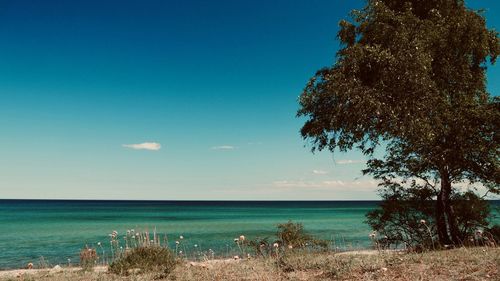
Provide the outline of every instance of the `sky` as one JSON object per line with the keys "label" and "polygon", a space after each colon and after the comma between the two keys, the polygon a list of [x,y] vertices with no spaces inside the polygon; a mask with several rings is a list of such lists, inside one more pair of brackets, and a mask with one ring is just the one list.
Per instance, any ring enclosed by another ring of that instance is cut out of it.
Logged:
{"label": "sky", "polygon": [[[346,18],[350,10],[363,7],[362,0],[300,1],[281,0],[273,1],[198,1],[194,0],[146,1],[48,1],[0,0],[0,198],[39,199],[231,200],[363,200],[378,199],[375,181],[360,174],[366,160],[359,152],[337,153],[323,152],[311,153],[309,144],[300,137],[299,130],[305,119],[295,118],[298,107],[297,99],[309,78],[319,69],[332,64],[339,45],[336,36],[339,21]],[[500,2],[489,0],[469,1],[473,8],[485,8],[489,27],[500,28]],[[500,93],[499,67],[488,70],[488,89],[495,94]]]}

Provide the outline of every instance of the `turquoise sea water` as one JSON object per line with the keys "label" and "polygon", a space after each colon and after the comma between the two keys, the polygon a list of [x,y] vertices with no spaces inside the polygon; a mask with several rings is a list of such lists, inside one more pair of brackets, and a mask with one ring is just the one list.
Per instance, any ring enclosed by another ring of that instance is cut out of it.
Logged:
{"label": "turquoise sea water", "polygon": [[108,234],[115,230],[122,236],[130,229],[152,231],[155,227],[158,233],[166,234],[171,244],[182,234],[186,249],[191,249],[195,243],[201,251],[213,249],[216,255],[223,255],[235,247],[233,239],[242,235],[250,238],[272,236],[275,231],[276,224],[291,220],[302,223],[309,232],[323,239],[335,240],[337,245],[345,247],[362,248],[371,245],[368,236],[370,229],[364,222],[366,212],[376,207],[377,201],[356,201],[280,202],[225,201],[221,202],[207,201],[63,201],[38,200],[0,200],[0,269],[24,267],[28,262],[37,262],[42,255],[51,264],[66,264],[69,257],[73,263],[78,262],[78,251],[87,244],[95,246],[99,241],[107,249],[109,242]]}

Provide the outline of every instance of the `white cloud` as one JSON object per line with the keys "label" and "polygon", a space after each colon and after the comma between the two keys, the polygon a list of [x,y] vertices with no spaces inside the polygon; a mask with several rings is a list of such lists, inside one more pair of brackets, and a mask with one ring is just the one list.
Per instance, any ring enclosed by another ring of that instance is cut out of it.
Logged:
{"label": "white cloud", "polygon": [[339,180],[317,181],[293,180],[291,181],[285,180],[273,182],[273,187],[283,189],[314,189],[318,190],[339,189],[344,189],[353,188],[365,190],[370,191],[374,191],[378,189],[378,183],[373,180],[363,180],[345,181]]}
{"label": "white cloud", "polygon": [[356,164],[365,163],[365,161],[363,160],[356,160],[346,159],[344,160],[340,160],[336,161],[336,164],[343,165],[352,164]]}
{"label": "white cloud", "polygon": [[122,146],[124,147],[133,149],[138,150],[146,150],[157,151],[161,149],[161,145],[160,143],[152,142],[143,142],[145,143],[135,144],[123,144]]}
{"label": "white cloud", "polygon": [[223,145],[219,146],[214,146],[210,149],[215,150],[234,150],[235,148],[234,146],[228,145]]}
{"label": "white cloud", "polygon": [[324,175],[329,173],[328,171],[320,170],[313,170],[312,173],[316,175]]}

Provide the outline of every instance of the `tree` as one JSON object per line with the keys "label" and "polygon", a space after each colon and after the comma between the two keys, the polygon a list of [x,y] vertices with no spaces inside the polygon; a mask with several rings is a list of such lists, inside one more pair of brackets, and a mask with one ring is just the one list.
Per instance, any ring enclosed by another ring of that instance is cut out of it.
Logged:
{"label": "tree", "polygon": [[[486,90],[486,70],[488,63],[493,65],[500,51],[500,42],[497,32],[486,27],[485,19],[481,12],[468,9],[462,0],[368,0],[364,9],[352,11],[352,22],[341,20],[338,36],[342,45],[333,66],[321,69],[310,80],[300,98],[299,115],[307,118],[301,132],[303,137],[311,141],[313,151],[324,149],[346,151],[358,147],[369,159],[364,173],[382,181],[381,186],[401,185],[407,186],[414,181],[417,187],[436,189],[435,218],[439,240],[443,244],[460,244],[460,232],[450,199],[456,184],[484,185],[493,193],[500,193],[499,141],[500,123],[500,98],[491,96]],[[374,157],[376,148],[385,149],[385,155],[381,160]]]}

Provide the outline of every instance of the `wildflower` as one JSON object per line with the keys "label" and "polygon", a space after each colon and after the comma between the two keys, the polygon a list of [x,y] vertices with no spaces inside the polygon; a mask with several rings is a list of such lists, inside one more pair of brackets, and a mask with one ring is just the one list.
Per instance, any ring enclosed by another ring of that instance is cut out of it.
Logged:
{"label": "wildflower", "polygon": [[97,245],[100,246],[101,246],[101,242],[98,242]]}
{"label": "wildflower", "polygon": [[244,235],[240,235],[239,239],[240,241],[244,241],[245,240],[245,236]]}
{"label": "wildflower", "polygon": [[376,236],[376,231],[372,231],[369,235],[370,238],[374,239]]}
{"label": "wildflower", "polygon": [[288,249],[293,249],[293,246],[292,245],[288,245]]}
{"label": "wildflower", "polygon": [[476,230],[475,234],[480,237],[481,235],[482,237],[483,231],[479,229],[477,230]]}
{"label": "wildflower", "polygon": [[29,269],[33,269],[33,263],[29,262],[31,263],[28,263],[27,268]]}
{"label": "wildflower", "polygon": [[238,238],[234,238],[234,242],[237,243],[239,242],[239,239]]}
{"label": "wildflower", "polygon": [[180,242],[179,241],[175,241],[175,244],[178,245],[179,245]]}
{"label": "wildflower", "polygon": [[194,244],[194,247],[197,248],[199,246],[196,244]]}
{"label": "wildflower", "polygon": [[179,251],[179,254],[182,255],[183,251],[181,251],[183,250]]}
{"label": "wildflower", "polygon": [[274,248],[278,248],[279,246],[279,244],[278,243],[274,243],[273,246]]}
{"label": "wildflower", "polygon": [[179,238],[181,240],[183,240],[184,238],[181,234]]}
{"label": "wildflower", "polygon": [[420,222],[420,224],[426,224],[426,221],[423,219],[421,219]]}
{"label": "wildflower", "polygon": [[236,260],[239,260],[240,258],[240,257],[236,255],[237,256],[232,257]]}

